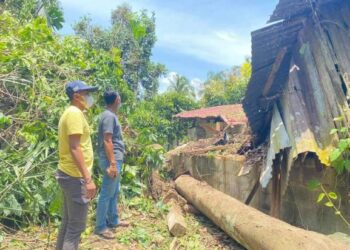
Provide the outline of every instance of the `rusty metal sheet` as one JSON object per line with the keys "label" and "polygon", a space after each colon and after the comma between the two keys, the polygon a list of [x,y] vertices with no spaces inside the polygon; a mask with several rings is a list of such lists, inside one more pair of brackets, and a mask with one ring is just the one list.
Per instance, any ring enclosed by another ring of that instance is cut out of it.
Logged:
{"label": "rusty metal sheet", "polygon": [[266,163],[260,177],[260,182],[263,188],[267,188],[266,187],[272,177],[272,171],[273,161],[278,153],[282,150],[288,148],[292,146],[290,139],[284,124],[279,111],[276,104],[274,105],[272,118],[271,123],[270,135],[269,142],[269,147],[266,160]]}

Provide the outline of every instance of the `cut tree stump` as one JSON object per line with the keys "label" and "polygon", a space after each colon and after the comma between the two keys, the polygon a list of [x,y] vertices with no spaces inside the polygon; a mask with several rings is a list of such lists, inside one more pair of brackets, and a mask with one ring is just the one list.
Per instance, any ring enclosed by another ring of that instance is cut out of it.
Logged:
{"label": "cut tree stump", "polygon": [[175,186],[164,182],[160,177],[157,172],[153,172],[150,179],[151,183],[151,191],[152,197],[156,200],[162,200],[165,205],[166,203],[169,207],[169,212],[167,216],[167,223],[169,231],[172,235],[176,237],[180,237],[186,234],[187,228],[185,220],[182,213],[182,207],[188,202],[175,191]]}
{"label": "cut tree stump", "polygon": [[303,249],[314,250],[349,250],[349,246],[333,240],[322,234],[295,227],[282,221],[269,216],[253,208],[248,206],[233,198],[211,187],[207,184],[199,181],[187,175],[178,177],[175,182],[177,191],[199,210],[230,236],[248,249],[271,250],[299,250]]}
{"label": "cut tree stump", "polygon": [[167,222],[169,231],[172,235],[176,237],[180,237],[185,235],[187,231],[187,228],[185,220],[182,214],[182,212],[180,206],[174,202],[171,202],[170,204],[169,202],[170,208],[169,212],[167,216]]}

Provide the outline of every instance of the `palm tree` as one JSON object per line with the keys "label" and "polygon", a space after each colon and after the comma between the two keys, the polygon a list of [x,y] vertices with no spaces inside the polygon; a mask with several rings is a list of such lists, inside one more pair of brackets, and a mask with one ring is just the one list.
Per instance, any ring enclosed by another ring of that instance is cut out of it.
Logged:
{"label": "palm tree", "polygon": [[191,84],[189,80],[187,78],[176,73],[173,77],[170,78],[170,85],[168,89],[170,91],[174,91],[178,93],[181,93],[189,97],[195,97],[195,92],[194,88]]}

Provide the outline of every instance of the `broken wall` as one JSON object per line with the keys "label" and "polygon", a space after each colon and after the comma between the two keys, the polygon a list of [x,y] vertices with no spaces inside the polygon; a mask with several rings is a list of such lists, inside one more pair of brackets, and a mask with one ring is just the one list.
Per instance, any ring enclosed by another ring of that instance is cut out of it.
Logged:
{"label": "broken wall", "polygon": [[[188,172],[195,178],[206,182],[213,187],[239,200],[244,203],[252,190],[258,179],[259,174],[258,172],[258,168],[252,167],[244,174],[240,176],[240,172],[245,163],[245,156],[237,155],[215,155],[213,152],[205,155],[188,155],[180,153],[176,155],[171,155],[170,163],[176,174]],[[257,193],[251,203],[251,206],[258,208],[261,207],[266,207],[261,202],[267,201],[265,199],[261,199],[261,194]]]}
{"label": "broken wall", "polygon": [[300,157],[296,160],[290,173],[289,182],[285,192],[282,197],[281,210],[281,219],[291,224],[307,229],[327,234],[338,232],[350,233],[349,229],[339,216],[335,214],[335,210],[324,205],[326,199],[319,203],[316,202],[321,189],[311,191],[308,187],[309,181],[313,179],[319,180],[323,183],[324,187],[328,192],[333,191],[343,198],[334,201],[335,205],[340,207],[342,213],[349,221],[350,217],[349,188],[349,174],[337,177],[333,168],[324,168],[315,155],[308,155],[306,158]]}

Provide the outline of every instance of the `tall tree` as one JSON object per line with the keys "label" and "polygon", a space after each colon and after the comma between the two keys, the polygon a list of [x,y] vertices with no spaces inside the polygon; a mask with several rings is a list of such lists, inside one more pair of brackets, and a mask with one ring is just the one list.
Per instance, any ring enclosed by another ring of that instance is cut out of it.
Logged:
{"label": "tall tree", "polygon": [[190,83],[190,81],[185,77],[178,74],[176,74],[169,78],[170,82],[170,85],[168,89],[170,91],[172,91],[183,94],[184,96],[191,97],[195,97],[195,93],[194,88]]}
{"label": "tall tree", "polygon": [[63,13],[62,9],[58,0],[4,0],[0,2],[0,6],[2,10],[8,10],[13,14],[21,21],[28,21],[38,16],[44,16],[47,20],[48,25],[53,28],[57,30],[63,27],[64,20]]}
{"label": "tall tree", "polygon": [[241,103],[242,100],[245,94],[247,85],[249,81],[251,73],[251,65],[250,60],[248,57],[241,66],[234,66],[231,70],[227,71],[223,71],[216,73],[209,73],[207,80],[203,83],[204,87],[201,93],[201,101],[202,105],[207,106],[215,106],[219,105]]}
{"label": "tall tree", "polygon": [[112,11],[111,18],[111,27],[107,29],[103,29],[97,26],[91,24],[91,20],[86,16],[73,26],[76,34],[88,40],[93,47],[106,50],[114,48],[118,48],[121,54],[123,71],[123,77],[133,91],[140,96],[143,92],[144,97],[150,97],[157,93],[158,87],[158,78],[165,73],[165,66],[160,64],[153,63],[151,60],[152,50],[156,41],[155,28],[155,18],[154,13],[150,14],[145,10],[138,12],[133,12],[130,6],[124,4]]}

